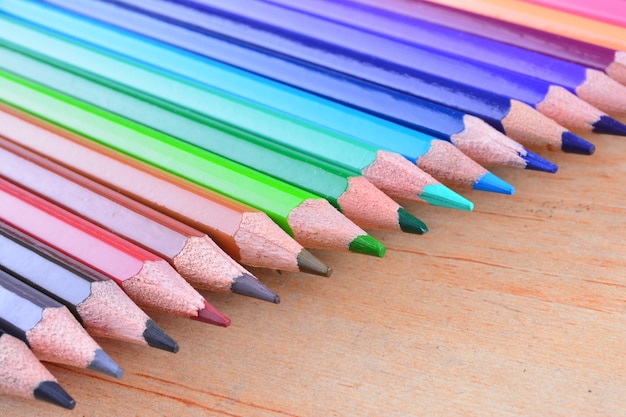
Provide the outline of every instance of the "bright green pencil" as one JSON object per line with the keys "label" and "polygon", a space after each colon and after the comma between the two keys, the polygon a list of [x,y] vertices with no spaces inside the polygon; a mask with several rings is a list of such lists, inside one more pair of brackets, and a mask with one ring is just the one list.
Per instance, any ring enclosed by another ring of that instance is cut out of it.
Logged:
{"label": "bright green pencil", "polygon": [[[0,45],[0,67],[38,83],[173,136],[214,153],[262,172],[325,198],[360,227],[422,234],[427,231],[427,226],[361,176],[342,167],[337,167],[321,161],[314,165],[309,156],[241,131],[225,130],[230,135],[224,135],[211,119],[178,107],[172,108],[170,104],[157,99],[154,105],[117,90],[82,77],[82,73],[74,74],[4,47]],[[169,106],[170,110],[158,106]]]}
{"label": "bright green pencil", "polygon": [[75,132],[95,141],[235,199],[265,212],[305,247],[344,250],[383,257],[386,248],[341,214],[325,200],[313,194],[181,141],[162,133],[47,88],[0,69],[0,101]]}
{"label": "bright green pencil", "polygon": [[[403,200],[420,201],[424,200],[440,205],[471,209],[471,203],[445,187],[399,154],[383,150],[352,137],[297,117],[203,84],[129,60],[35,26],[0,15],[1,32],[0,38],[4,43],[14,45],[45,57],[102,77],[212,118],[215,123],[246,131],[250,133],[309,154],[315,157],[360,173],[388,195]],[[474,169],[485,170],[451,145],[444,143],[437,146],[447,148],[445,159],[440,158],[435,162],[438,170],[445,170],[445,160],[464,161],[463,169],[455,175],[461,178]]]}

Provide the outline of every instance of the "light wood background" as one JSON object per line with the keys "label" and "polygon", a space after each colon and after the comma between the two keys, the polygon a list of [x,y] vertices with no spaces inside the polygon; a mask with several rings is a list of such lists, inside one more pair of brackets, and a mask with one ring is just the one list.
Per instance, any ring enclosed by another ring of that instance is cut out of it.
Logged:
{"label": "light wood background", "polygon": [[496,168],[493,172],[517,186],[514,197],[467,191],[463,193],[477,204],[474,212],[467,213],[407,203],[406,207],[427,222],[432,231],[423,237],[396,233],[371,232],[389,247],[384,260],[346,253],[314,252],[335,269],[332,278],[254,270],[256,274],[283,297],[278,306],[242,297],[207,294],[207,298],[233,319],[232,327],[223,329],[157,314],[151,316],[181,344],[178,355],[101,339],[101,346],[125,368],[126,376],[119,381],[91,372],[50,365],[50,369],[79,403],[72,412],[41,403],[0,397],[0,416],[385,416],[626,416],[626,246],[624,242],[626,211],[626,138],[595,136],[598,152],[591,157],[541,152],[561,166],[557,175]]}

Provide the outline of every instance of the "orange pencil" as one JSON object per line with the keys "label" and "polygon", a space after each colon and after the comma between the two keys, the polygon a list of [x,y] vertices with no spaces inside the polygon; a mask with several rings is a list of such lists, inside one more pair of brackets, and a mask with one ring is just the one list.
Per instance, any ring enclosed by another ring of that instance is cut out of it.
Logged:
{"label": "orange pencil", "polygon": [[432,2],[446,5],[471,12],[553,33],[617,50],[626,50],[626,28],[598,21],[537,5],[514,0],[503,1],[499,0],[428,0]]}

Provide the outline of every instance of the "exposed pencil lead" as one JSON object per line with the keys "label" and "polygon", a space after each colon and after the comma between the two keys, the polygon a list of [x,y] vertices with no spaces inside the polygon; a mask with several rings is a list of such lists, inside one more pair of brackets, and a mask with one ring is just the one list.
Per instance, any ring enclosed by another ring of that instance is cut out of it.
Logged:
{"label": "exposed pencil lead", "polygon": [[562,132],[561,139],[562,142],[561,147],[562,151],[569,153],[581,154],[588,155],[592,155],[595,151],[595,146],[591,143],[568,131]]}
{"label": "exposed pencil lead", "polygon": [[558,166],[553,163],[530,151],[527,151],[526,155],[520,155],[522,159],[526,160],[526,169],[535,170],[545,172],[554,173],[558,171]]}
{"label": "exposed pencil lead", "polygon": [[403,232],[411,233],[420,235],[428,232],[428,228],[426,224],[403,208],[404,207],[399,207],[397,211],[398,215],[398,220],[400,227]]}
{"label": "exposed pencil lead", "polygon": [[123,376],[124,372],[122,368],[109,356],[101,349],[97,349],[94,358],[88,366],[88,368],[111,376],[119,379]]}
{"label": "exposed pencil lead", "polygon": [[33,394],[36,399],[44,401],[70,410],[74,409],[76,402],[57,382],[51,381],[43,381],[34,389]]}
{"label": "exposed pencil lead", "polygon": [[236,294],[243,295],[277,304],[280,304],[280,297],[272,291],[257,279],[251,275],[244,273],[234,278],[231,288],[232,292]]}
{"label": "exposed pencil lead", "polygon": [[227,327],[231,324],[231,320],[210,304],[206,301],[204,301],[205,308],[198,311],[198,316],[192,318],[192,319],[206,323],[211,324],[222,327]]}
{"label": "exposed pencil lead", "polygon": [[317,258],[310,253],[310,252],[303,248],[298,254],[296,260],[300,271],[303,272],[322,276],[329,277],[332,275],[332,268],[327,266]]}
{"label": "exposed pencil lead", "polygon": [[147,319],[145,327],[147,327],[143,333],[143,337],[149,346],[161,349],[173,353],[177,353],[179,349],[178,343],[173,339],[151,319]]}
{"label": "exposed pencil lead", "polygon": [[600,119],[594,123],[592,131],[595,133],[600,133],[609,134],[613,135],[626,136],[626,125],[609,116],[604,115],[600,117]]}
{"label": "exposed pencil lead", "polygon": [[514,192],[514,187],[493,174],[489,172],[485,174],[474,184],[473,189],[483,191],[505,194],[512,195]]}
{"label": "exposed pencil lead", "polygon": [[472,211],[474,207],[473,203],[442,184],[430,184],[425,186],[419,197],[430,204],[438,206],[457,209],[461,210]]}
{"label": "exposed pencil lead", "polygon": [[369,255],[371,256],[384,257],[386,251],[386,247],[381,243],[372,237],[368,235],[360,235],[353,240],[349,245],[349,250],[352,252]]}

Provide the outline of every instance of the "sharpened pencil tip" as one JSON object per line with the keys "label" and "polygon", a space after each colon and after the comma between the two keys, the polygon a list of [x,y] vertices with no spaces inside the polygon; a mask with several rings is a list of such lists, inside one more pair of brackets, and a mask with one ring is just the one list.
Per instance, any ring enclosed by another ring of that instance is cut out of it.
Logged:
{"label": "sharpened pencil tip", "polygon": [[231,320],[226,316],[222,314],[219,310],[204,300],[204,308],[198,311],[198,316],[194,317],[190,317],[194,320],[218,326],[223,327],[227,327],[231,324]]}
{"label": "sharpened pencil tip", "polygon": [[151,319],[146,320],[146,328],[143,333],[143,337],[146,342],[149,346],[164,350],[169,352],[176,353],[179,351],[179,346],[177,342],[173,339]]}
{"label": "sharpened pencil tip", "polygon": [[231,289],[233,293],[246,296],[273,303],[278,304],[280,303],[280,297],[263,284],[255,277],[249,274],[242,274],[235,278],[231,285]]}
{"label": "sharpened pencil tip", "polygon": [[380,258],[384,257],[386,251],[386,247],[381,243],[372,237],[368,235],[360,235],[351,242],[348,249],[352,252],[374,256],[380,257]]}
{"label": "sharpened pencil tip", "polygon": [[570,153],[588,155],[592,155],[595,151],[595,146],[591,143],[568,131],[564,131],[561,136],[561,149],[563,152]]}
{"label": "sharpened pencil tip", "polygon": [[399,207],[397,211],[398,215],[398,220],[400,227],[403,232],[411,233],[421,235],[428,232],[428,228],[426,224],[403,208],[404,207]]}
{"label": "sharpened pencil tip", "polygon": [[626,136],[626,125],[625,125],[613,118],[608,116],[604,115],[597,121],[592,125],[593,127],[592,131],[595,133],[600,133],[609,134],[613,135]]}
{"label": "sharpened pencil tip", "polygon": [[109,356],[101,349],[96,350],[94,358],[89,365],[88,368],[92,370],[100,372],[119,379],[123,376],[124,372],[122,368]]}
{"label": "sharpened pencil tip", "polygon": [[476,182],[473,187],[475,190],[491,192],[510,195],[514,194],[514,187],[503,180],[499,178],[493,174],[488,172],[480,178]]}
{"label": "sharpened pencil tip", "polygon": [[70,410],[74,409],[76,402],[59,384],[53,381],[44,381],[39,384],[33,393],[35,398]]}
{"label": "sharpened pencil tip", "polygon": [[472,211],[474,207],[473,203],[450,189],[442,184],[429,184],[424,187],[420,197],[428,203],[432,205],[469,211]]}
{"label": "sharpened pencil tip", "polygon": [[296,259],[298,266],[299,270],[302,272],[328,277],[332,276],[332,268],[327,266],[317,258],[310,253],[310,252],[303,248],[298,254]]}
{"label": "sharpened pencil tip", "polygon": [[526,162],[526,169],[534,170],[539,171],[551,173],[556,173],[558,169],[557,165],[553,163],[530,151],[526,151],[526,155],[520,155]]}

